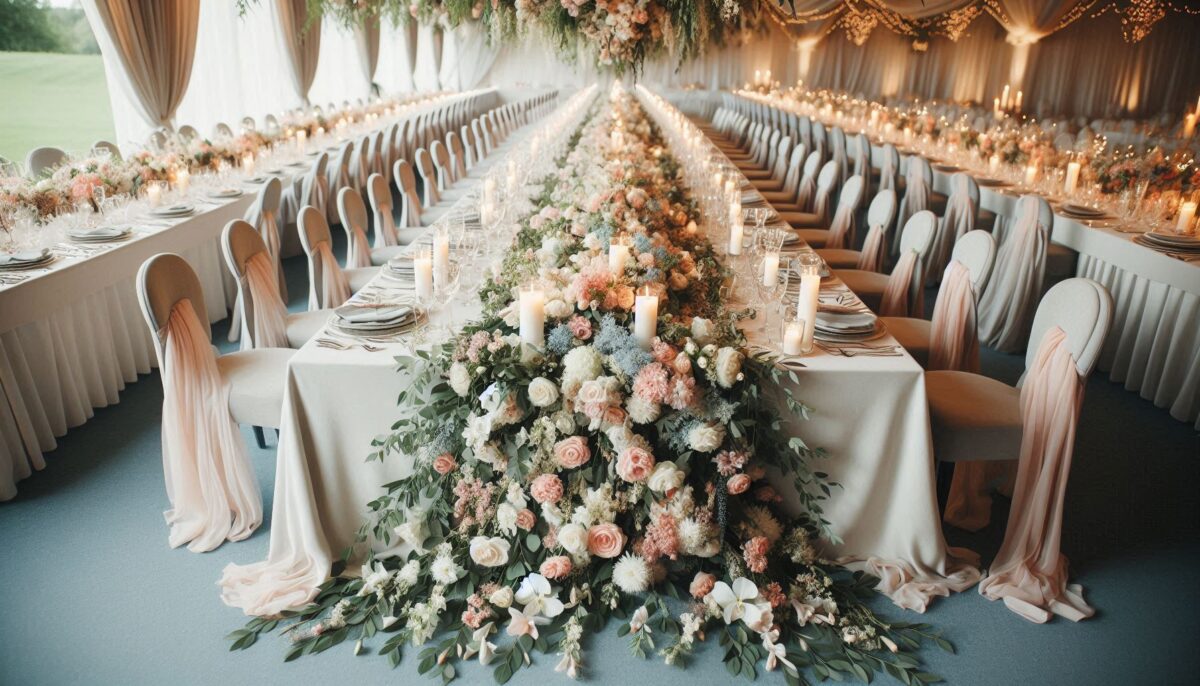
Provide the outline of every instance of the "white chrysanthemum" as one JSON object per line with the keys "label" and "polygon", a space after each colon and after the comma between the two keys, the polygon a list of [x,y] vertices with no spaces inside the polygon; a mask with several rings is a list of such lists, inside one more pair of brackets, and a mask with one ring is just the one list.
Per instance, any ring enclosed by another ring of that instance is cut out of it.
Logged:
{"label": "white chrysanthemum", "polygon": [[469,392],[471,380],[468,370],[462,363],[456,362],[451,365],[448,373],[450,386],[455,393],[461,397],[466,397]]}
{"label": "white chrysanthemum", "polygon": [[571,349],[563,358],[562,390],[564,395],[572,399],[583,383],[598,378],[603,372],[603,358],[590,344]]}
{"label": "white chrysanthemum", "polygon": [[445,556],[439,556],[434,559],[430,569],[431,575],[435,582],[446,585],[454,584],[462,575],[464,571],[451,557]]}
{"label": "white chrysanthemum", "polygon": [[701,548],[705,542],[705,536],[704,527],[694,519],[689,517],[679,521],[677,527],[677,533],[681,546],[685,552],[690,552]]}
{"label": "white chrysanthemum", "polygon": [[750,524],[758,535],[766,537],[773,546],[782,536],[782,528],[780,524],[766,508],[754,506],[746,509],[746,513]]}
{"label": "white chrysanthemum", "polygon": [[719,448],[724,440],[726,431],[723,426],[709,423],[698,423],[688,433],[688,443],[690,448],[699,452],[712,452]]}
{"label": "white chrysanthemum", "polygon": [[650,571],[645,561],[640,557],[627,552],[614,565],[612,578],[617,587],[623,592],[629,594],[642,593],[648,589],[650,581]]}
{"label": "white chrysanthemum", "polygon": [[407,587],[411,587],[417,583],[420,570],[420,565],[418,561],[414,560],[410,560],[403,565],[396,573],[396,581],[400,586]]}
{"label": "white chrysanthemum", "polygon": [[495,521],[498,529],[508,536],[512,536],[516,534],[517,526],[517,517],[518,513],[517,509],[510,504],[506,502],[501,504],[496,508]]}
{"label": "white chrysanthemum", "polygon": [[530,403],[536,407],[542,408],[547,407],[553,404],[558,400],[559,394],[558,387],[550,380],[543,377],[537,377],[531,381],[527,389],[527,393]]}
{"label": "white chrysanthemum", "polygon": [[634,423],[641,424],[648,424],[657,421],[661,413],[661,406],[657,403],[646,400],[638,396],[634,395],[627,399],[626,404],[626,409],[630,418]]}

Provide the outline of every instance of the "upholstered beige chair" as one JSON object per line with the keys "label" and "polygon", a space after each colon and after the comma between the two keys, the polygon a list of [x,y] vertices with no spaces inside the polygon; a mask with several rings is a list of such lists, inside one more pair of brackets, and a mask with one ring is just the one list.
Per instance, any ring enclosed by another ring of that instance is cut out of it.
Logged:
{"label": "upholstered beige chair", "polygon": [[270,259],[266,246],[258,232],[248,223],[242,220],[233,220],[227,224],[222,234],[222,250],[227,265],[237,284],[242,327],[241,340],[243,350],[272,347],[300,348],[321,330],[329,318],[330,310],[319,310],[291,314],[273,286],[273,279],[264,279],[261,262],[270,268]]}
{"label": "upholstered beige chair", "polygon": [[393,199],[387,181],[380,175],[373,175],[368,184],[368,198],[370,202],[373,222],[375,229],[374,246],[371,250],[371,264],[380,265],[403,251],[403,247],[415,240],[426,230],[422,227],[397,227],[393,213]]}
{"label": "upholstered beige chair", "polygon": [[880,314],[892,314],[890,304],[885,296],[886,291],[898,292],[892,282],[899,279],[907,280],[907,314],[919,316],[921,312],[924,280],[920,261],[930,246],[937,217],[927,209],[913,215],[904,227],[900,244],[900,255],[911,253],[917,254],[916,263],[909,274],[902,274],[899,262],[891,275],[886,275],[873,271],[853,269],[847,270],[836,270],[835,274],[870,308]]}
{"label": "upholstered beige chair", "polygon": [[309,297],[309,311],[338,306],[368,283],[378,272],[378,267],[342,269],[333,254],[329,226],[320,212],[310,206],[301,209],[298,224],[301,245],[308,258],[310,288]]}
{"label": "upholstered beige chair", "polygon": [[796,229],[809,228],[820,228],[827,227],[831,221],[833,197],[839,178],[839,168],[837,162],[831,159],[822,166],[816,180],[816,189],[812,199],[812,212],[804,211],[799,212],[785,211],[779,211],[780,218]]}
{"label": "upholstered beige chair", "polygon": [[828,245],[839,247],[849,247],[854,245],[855,237],[855,219],[862,201],[863,193],[863,177],[856,175],[847,180],[841,190],[836,210],[828,224],[820,228],[801,228],[796,231],[804,241],[814,248],[822,248]]}

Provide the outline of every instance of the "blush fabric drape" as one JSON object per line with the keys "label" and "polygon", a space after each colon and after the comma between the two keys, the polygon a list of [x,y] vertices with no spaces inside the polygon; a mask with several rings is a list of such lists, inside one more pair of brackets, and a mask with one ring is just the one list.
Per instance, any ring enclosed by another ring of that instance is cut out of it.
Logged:
{"label": "blush fabric drape", "polygon": [[245,270],[245,282],[253,312],[253,324],[250,338],[242,337],[242,349],[267,347],[282,348],[289,347],[287,335],[287,311],[279,295],[275,268],[266,252],[259,252],[247,259]]}
{"label": "blush fabric drape", "polygon": [[1006,239],[1000,244],[992,277],[979,302],[980,337],[988,346],[1003,352],[1016,352],[1024,349],[1034,313],[1041,295],[1048,236],[1048,227],[1043,226],[1038,218],[1039,206],[1034,202],[1022,202],[1019,206],[1020,215],[1016,219]]}
{"label": "blush fabric drape", "polygon": [[226,541],[245,540],[262,522],[262,504],[260,492],[238,427],[228,411],[228,389],[222,381],[208,336],[189,300],[183,299],[173,307],[168,319],[163,347],[163,406],[162,431],[164,475],[171,508],[164,513],[170,530],[169,541],[172,548],[185,544],[194,552],[211,551]]}
{"label": "blush fabric drape", "polygon": [[971,283],[969,270],[959,261],[951,261],[945,271],[935,304],[931,325],[931,334],[928,370],[951,370],[973,372],[979,372],[979,344],[976,323],[975,293]]}
{"label": "blush fabric drape", "polygon": [[1072,457],[1076,425],[1084,394],[1084,381],[1068,348],[1066,334],[1056,326],[1044,336],[1021,391],[1021,410],[1024,429],[1015,489],[1004,541],[979,589],[980,594],[991,600],[1003,599],[1009,609],[1032,622],[1045,623],[1054,614],[1076,621],[1092,616],[1095,611],[1084,601],[1081,586],[1068,583],[1068,560],[1060,551],[1063,506]]}
{"label": "blush fabric drape", "polygon": [[922,297],[911,298],[913,279],[921,279],[921,269],[920,254],[915,251],[908,251],[900,257],[889,277],[881,299],[880,316],[921,318],[923,314]]}
{"label": "blush fabric drape", "polygon": [[288,59],[293,87],[300,100],[308,104],[308,96],[316,74],[321,44],[321,17],[313,17],[310,22],[307,11],[307,0],[276,0],[277,14],[280,24],[279,36],[282,50]]}
{"label": "blush fabric drape", "polygon": [[320,283],[319,290],[316,282],[310,286],[309,311],[314,310],[337,307],[345,303],[352,294],[346,276],[338,264],[332,250],[330,242],[326,240],[315,245],[313,257],[315,277]]}

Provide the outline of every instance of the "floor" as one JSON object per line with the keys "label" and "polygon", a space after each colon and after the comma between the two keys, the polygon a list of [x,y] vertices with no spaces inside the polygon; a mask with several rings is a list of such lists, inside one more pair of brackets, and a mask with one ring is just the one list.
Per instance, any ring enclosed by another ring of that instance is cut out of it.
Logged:
{"label": "floor", "polygon": [[[153,373],[126,389],[119,405],[99,410],[92,422],[71,431],[48,457],[46,470],[21,483],[19,497],[0,506],[0,684],[150,684],[417,683],[415,648],[394,671],[381,657],[352,655],[349,644],[322,655],[284,664],[285,640],[273,636],[247,651],[230,653],[224,635],[244,623],[239,612],[221,604],[215,584],[224,565],[262,560],[268,550],[274,450],[251,450],[269,519],[251,538],[202,555],[167,547],[160,447],[161,385]],[[931,648],[925,652],[928,669],[957,684],[1193,684],[1200,669],[1200,535],[1200,439],[1192,428],[1097,374],[1088,385],[1068,496],[1063,538],[1073,574],[1099,612],[1095,618],[1078,624],[1058,619],[1046,625],[1033,625],[971,591],[935,603],[923,618],[879,602],[889,617],[933,622],[958,647],[955,656]],[[721,651],[709,641],[686,671],[632,658],[614,626],[585,645],[585,678],[594,683],[723,684],[729,681],[720,661]],[[977,535],[948,530],[951,544],[970,546],[990,559],[1002,536],[1006,503],[999,501],[994,525]],[[1012,383],[1022,370],[1021,358],[984,352],[985,373]],[[554,661],[544,657],[509,683],[524,685],[566,678],[552,672]],[[302,263],[292,258],[287,265],[293,309],[301,306],[305,287]],[[489,672],[471,664],[461,671],[465,683],[493,683]],[[767,683],[785,683],[776,673]],[[223,341],[222,324],[214,332]]]}

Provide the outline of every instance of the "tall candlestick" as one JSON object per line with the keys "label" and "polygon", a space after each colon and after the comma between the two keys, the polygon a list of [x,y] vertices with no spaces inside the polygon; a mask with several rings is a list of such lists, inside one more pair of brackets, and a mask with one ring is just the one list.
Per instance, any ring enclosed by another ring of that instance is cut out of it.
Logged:
{"label": "tall candlestick", "polygon": [[1001,103],[1002,109],[1008,110],[1009,103],[1010,86],[1006,84],[1003,89],[1001,99]]}
{"label": "tall candlestick", "polygon": [[635,298],[635,310],[634,337],[643,349],[649,349],[656,334],[658,311],[658,297],[651,292],[648,286],[644,286]]}
{"label": "tall candlestick", "polygon": [[736,215],[731,217],[730,237],[728,247],[728,254],[736,256],[742,254],[742,245],[744,234],[744,230],[742,218],[740,212]]}
{"label": "tall candlestick", "polygon": [[1065,193],[1074,193],[1076,189],[1081,169],[1080,163],[1072,161],[1068,163],[1067,168],[1064,186]]}
{"label": "tall candlestick", "polygon": [[435,232],[433,240],[433,262],[432,266],[435,285],[441,287],[445,285],[449,275],[449,238],[447,230],[443,227],[439,227]]}
{"label": "tall candlestick", "polygon": [[1190,138],[1194,133],[1197,121],[1197,113],[1192,113],[1185,116],[1183,130],[1183,136],[1186,138]]}
{"label": "tall candlestick", "polygon": [[779,258],[780,258],[779,252],[775,251],[769,251],[764,255],[762,275],[761,276],[763,286],[767,288],[773,287],[778,279]]}
{"label": "tall candlestick", "polygon": [[1197,212],[1197,202],[1193,201],[1186,201],[1181,204],[1176,228],[1176,232],[1180,234],[1187,234],[1191,233],[1191,224]]}
{"label": "tall candlestick", "polygon": [[540,349],[544,345],[545,299],[543,290],[531,286],[520,289],[519,298],[520,317],[519,324],[519,333],[521,342]]}
{"label": "tall candlestick", "polygon": [[620,278],[624,273],[625,267],[629,257],[629,246],[622,242],[614,240],[610,243],[609,254],[609,268],[614,278]]}
{"label": "tall candlestick", "polygon": [[801,341],[801,351],[811,350],[815,331],[815,321],[818,305],[820,286],[820,257],[813,253],[805,253],[799,257],[800,287],[797,299],[797,319],[804,321],[804,329]]}
{"label": "tall candlestick", "polygon": [[416,295],[420,301],[425,302],[431,301],[433,297],[433,276],[432,259],[431,254],[425,251],[421,251],[413,258],[414,266],[414,274]]}
{"label": "tall candlestick", "polygon": [[1022,108],[1023,91],[1017,91],[1014,108],[1016,112],[1020,113]]}

